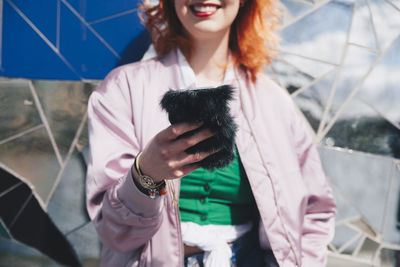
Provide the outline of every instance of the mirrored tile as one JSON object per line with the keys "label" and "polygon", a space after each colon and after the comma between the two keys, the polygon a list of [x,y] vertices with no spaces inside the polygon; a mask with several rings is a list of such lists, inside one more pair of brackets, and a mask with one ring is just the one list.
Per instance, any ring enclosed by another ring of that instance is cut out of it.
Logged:
{"label": "mirrored tile", "polygon": [[12,237],[6,226],[0,217],[0,237],[8,239],[12,239]]}
{"label": "mirrored tile", "polygon": [[400,262],[400,254],[399,250],[396,250],[388,248],[382,248],[380,252],[380,266],[389,267],[397,267],[399,262]]}
{"label": "mirrored tile", "polygon": [[85,199],[85,180],[86,168],[84,165],[78,151],[75,150],[67,163],[56,189],[49,202],[47,212],[57,226],[64,234],[76,228],[89,220],[86,210]]}
{"label": "mirrored tile", "polygon": [[58,162],[46,131],[44,127],[23,136],[0,145],[0,161],[26,179],[26,181],[33,187],[33,191],[36,192],[36,196],[40,198],[42,204],[46,202],[56,178],[57,174],[60,169],[60,166]]}
{"label": "mirrored tile", "polygon": [[323,116],[325,108],[327,104],[331,89],[333,85],[336,72],[332,72],[332,73],[314,84],[310,87],[298,94],[293,98],[295,102],[303,112],[313,129],[317,131]]}
{"label": "mirrored tile", "polygon": [[0,167],[0,181],[1,179],[0,188],[0,198],[6,194],[20,186],[22,186],[23,182],[7,171]]}
{"label": "mirrored tile", "polygon": [[392,179],[390,185],[390,191],[388,195],[388,200],[387,206],[385,211],[385,215],[384,220],[385,218],[383,233],[383,241],[393,244],[400,244],[400,172],[399,167],[393,164],[393,174]]}
{"label": "mirrored tile", "polygon": [[59,150],[64,159],[68,152],[72,142],[76,134],[78,128],[87,109],[87,103],[90,93],[94,90],[94,86],[90,83],[76,82],[70,82],[50,81],[38,80],[33,82],[36,91],[38,95],[46,117],[48,121]]}
{"label": "mirrored tile", "polygon": [[[340,252],[346,254],[351,254],[355,249],[357,245],[357,244],[360,240],[362,238],[357,236],[359,236],[359,232],[352,229],[345,225],[339,225],[335,227],[335,235],[333,241],[332,239],[332,244],[339,250],[342,246],[346,246],[347,247],[343,247],[343,251]],[[349,241],[352,241],[351,244],[348,244]]]}
{"label": "mirrored tile", "polygon": [[391,173],[392,159],[387,157],[376,156],[364,153],[348,152],[325,148],[320,148],[320,153],[323,166],[325,171],[331,182],[344,196],[349,201],[349,205],[355,207],[359,214],[366,219],[365,225],[371,225],[376,231],[381,232],[382,230],[384,209],[389,188]]}
{"label": "mirrored tile", "polygon": [[41,119],[34,103],[32,95],[29,88],[28,81],[17,79],[12,79],[8,80],[0,80],[0,141],[30,129],[41,124]]}
{"label": "mirrored tile", "polygon": [[356,258],[348,256],[349,257],[343,257],[343,255],[341,254],[332,253],[328,255],[328,261],[326,267],[352,267],[371,267],[371,263],[363,261],[361,261]]}
{"label": "mirrored tile", "polygon": [[377,36],[379,44],[378,43],[379,47],[382,51],[386,49],[391,42],[400,34],[400,11],[385,1],[379,0],[370,0],[371,6],[371,10],[373,18],[373,22],[377,31]]}
{"label": "mirrored tile", "polygon": [[387,0],[392,4],[399,10],[400,10],[400,0]]}
{"label": "mirrored tile", "polygon": [[305,56],[333,63],[338,64],[344,50],[347,32],[349,29],[351,19],[353,4],[333,0],[324,5],[295,23],[283,28],[281,32],[282,42],[282,50],[296,54]]}
{"label": "mirrored tile", "polygon": [[311,76],[314,78],[320,77],[320,76],[325,74],[333,70],[336,66],[337,65],[328,64],[321,62],[294,55],[292,55],[285,53],[281,53],[281,57],[288,63],[289,63],[296,68],[302,72]]}
{"label": "mirrored tile", "polygon": [[375,31],[374,26],[372,22],[372,16],[368,4],[367,0],[358,0],[352,23],[352,27],[350,33],[349,42],[372,48],[377,48],[377,41],[375,35]]}
{"label": "mirrored tile", "polygon": [[[25,183],[19,184],[19,182],[17,187],[10,187],[9,190],[3,192],[0,197],[0,217],[2,221],[10,232],[12,235],[12,228],[15,224],[16,220],[20,217],[21,213],[24,212],[27,204],[32,198],[32,194],[31,190],[28,185],[24,184]],[[0,169],[0,181],[5,181],[10,180],[19,181],[19,179],[4,169]],[[12,205],[9,204],[12,203]]]}
{"label": "mirrored tile", "polygon": [[354,98],[343,110],[338,119],[321,142],[326,145],[333,146],[371,153],[395,157],[400,157],[400,130],[378,114],[369,106],[357,98]]}
{"label": "mirrored tile", "polygon": [[376,240],[380,237],[380,233],[375,229],[365,217],[361,216],[362,217],[355,218],[348,221],[346,223],[349,227],[356,230],[363,234],[363,236],[365,236],[374,240]]}
{"label": "mirrored tile", "polygon": [[85,226],[78,230],[68,235],[67,237],[70,242],[78,253],[81,260],[84,264],[84,266],[89,266],[85,264],[89,264],[92,266],[99,266],[100,255],[101,251],[101,243],[97,233],[92,223],[88,222]]}
{"label": "mirrored tile", "polygon": [[[342,106],[345,101],[356,88],[368,72],[371,67],[377,58],[377,54],[373,53],[366,49],[356,46],[350,45],[343,63],[339,76],[335,77],[337,84],[334,97],[330,107],[330,111],[329,114],[332,115],[336,114]],[[333,118],[330,116],[328,116],[325,122],[328,122]]]}
{"label": "mirrored tile", "polygon": [[42,267],[47,266],[59,266],[55,261],[33,248],[19,242],[15,240],[11,240],[0,237],[0,265],[5,267],[16,266]]}
{"label": "mirrored tile", "polygon": [[82,131],[80,136],[79,136],[77,144],[77,148],[80,152],[81,151],[85,148],[89,146],[88,129],[88,124],[86,119],[85,125]]}
{"label": "mirrored tile", "polygon": [[312,8],[312,4],[306,4],[299,2],[295,0],[281,0],[280,2],[282,3],[291,15],[294,19],[295,18]]}
{"label": "mirrored tile", "polygon": [[310,76],[302,72],[295,67],[289,64],[284,61],[276,59],[272,62],[271,67],[274,73],[277,77],[280,85],[288,90],[289,93],[293,93],[298,89],[310,83],[314,79]]}
{"label": "mirrored tile", "polygon": [[281,17],[279,21],[279,27],[284,27],[291,23],[293,21],[293,17],[290,13],[288,9],[283,6],[280,6],[281,13],[280,15]]}
{"label": "mirrored tile", "polygon": [[358,253],[356,254],[357,258],[360,258],[368,260],[372,262],[376,253],[379,248],[380,244],[376,241],[368,238],[366,238]]}
{"label": "mirrored tile", "polygon": [[[355,206],[354,207],[353,203],[349,203],[349,201],[341,190],[334,185],[332,185],[333,192],[335,201],[337,206],[337,213],[335,219],[337,223],[341,223],[344,221],[362,216]],[[322,158],[323,164],[327,164],[324,162],[325,158]],[[329,175],[328,178],[330,178]]]}
{"label": "mirrored tile", "polygon": [[393,123],[400,127],[400,110],[399,106],[400,102],[400,89],[399,84],[400,62],[400,38],[397,39],[391,48],[378,64],[373,70],[368,77],[359,91],[358,96],[370,104]]}

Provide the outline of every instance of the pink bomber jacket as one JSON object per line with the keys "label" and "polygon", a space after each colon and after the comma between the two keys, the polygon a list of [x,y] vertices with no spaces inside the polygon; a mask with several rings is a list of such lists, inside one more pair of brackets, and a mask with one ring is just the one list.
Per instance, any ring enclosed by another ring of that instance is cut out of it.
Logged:
{"label": "pink bomber jacket", "polygon": [[[130,170],[136,155],[158,132],[170,125],[166,113],[161,110],[159,102],[163,94],[169,89],[183,89],[176,50],[166,56],[123,66],[112,71],[90,97],[88,111],[89,121],[90,159],[87,176],[87,210],[103,243],[102,266],[183,267],[183,248],[181,238],[178,203],[180,180],[171,180],[167,185],[168,194],[154,200],[147,197],[135,187]],[[259,233],[261,248],[271,248],[280,266],[322,267],[326,264],[327,246],[333,237],[336,206],[321,165],[318,153],[304,121],[286,91],[262,74],[258,76],[256,83],[251,83],[244,72],[236,70],[233,85],[237,90],[231,108],[235,121],[239,126],[235,142],[252,189],[260,215]]]}

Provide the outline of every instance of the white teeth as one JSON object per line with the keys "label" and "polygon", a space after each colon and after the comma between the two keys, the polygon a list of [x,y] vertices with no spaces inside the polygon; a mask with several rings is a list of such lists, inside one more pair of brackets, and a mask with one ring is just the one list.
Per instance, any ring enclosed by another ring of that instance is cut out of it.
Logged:
{"label": "white teeth", "polygon": [[194,7],[193,5],[193,10],[196,12],[204,13],[213,12],[217,9],[217,6],[211,6],[203,5],[205,6],[196,5]]}

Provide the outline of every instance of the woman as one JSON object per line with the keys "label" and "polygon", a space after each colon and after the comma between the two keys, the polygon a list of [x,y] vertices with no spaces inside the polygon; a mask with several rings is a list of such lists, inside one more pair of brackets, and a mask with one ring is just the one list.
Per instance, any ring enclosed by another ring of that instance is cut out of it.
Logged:
{"label": "woman", "polygon": [[[327,245],[333,236],[335,204],[321,167],[317,151],[290,97],[280,88],[261,72],[265,63],[270,61],[276,41],[277,13],[275,0],[161,0],[158,5],[146,11],[146,24],[152,35],[158,58],[123,66],[112,71],[91,97],[89,103],[89,125],[91,158],[87,179],[87,203],[89,214],[103,242],[102,266],[191,266],[195,260],[199,265],[214,266],[236,265],[241,266],[325,266],[327,253]],[[231,113],[239,127],[235,138],[236,156],[234,163],[226,168],[235,170],[228,179],[221,178],[227,171],[204,173],[195,163],[214,153],[186,154],[186,149],[212,136],[212,132],[206,129],[188,137],[178,138],[183,134],[198,128],[200,124],[185,123],[170,125],[167,116],[160,108],[159,101],[166,90],[217,86],[228,83],[236,88],[234,100],[230,103]],[[198,195],[189,190],[192,185],[205,194],[199,201],[207,204],[214,203],[225,209],[234,220],[221,221],[213,207],[207,210],[218,218],[201,225],[202,217],[206,222],[208,213],[201,213],[202,205],[190,205]],[[236,181],[233,186],[223,182]],[[185,207],[179,209],[178,201]],[[200,223],[195,219],[200,215]]]}

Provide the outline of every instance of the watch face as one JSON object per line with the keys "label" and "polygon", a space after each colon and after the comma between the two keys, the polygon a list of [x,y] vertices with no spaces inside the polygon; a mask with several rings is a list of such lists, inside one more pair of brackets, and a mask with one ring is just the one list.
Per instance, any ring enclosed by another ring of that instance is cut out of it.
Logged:
{"label": "watch face", "polygon": [[148,189],[152,189],[156,187],[156,185],[151,177],[146,175],[142,175],[140,178],[141,184],[142,186]]}

